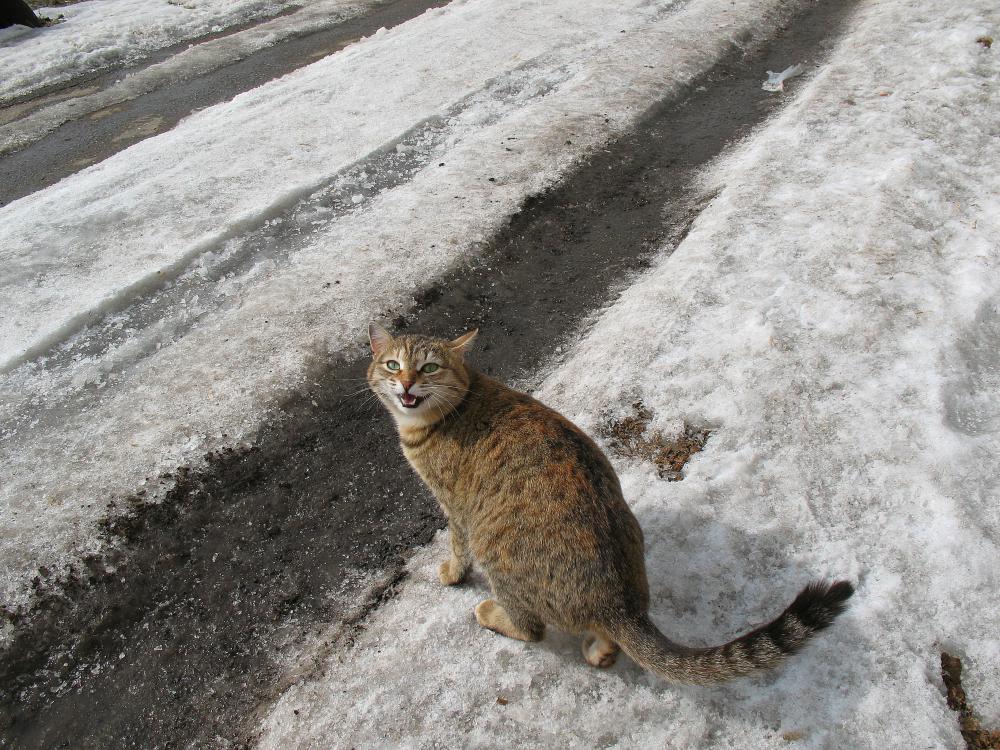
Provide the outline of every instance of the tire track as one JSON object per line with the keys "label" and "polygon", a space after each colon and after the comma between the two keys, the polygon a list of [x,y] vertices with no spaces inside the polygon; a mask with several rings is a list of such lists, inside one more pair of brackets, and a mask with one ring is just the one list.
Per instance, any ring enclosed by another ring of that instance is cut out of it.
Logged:
{"label": "tire track", "polygon": [[[299,198],[284,200],[279,208],[256,215],[252,226],[238,225],[222,236],[200,244],[174,264],[168,273],[158,268],[152,276],[118,292],[115,299],[104,303],[101,315],[85,312],[54,345],[48,341],[22,355],[0,387],[5,439],[22,439],[30,432],[48,428],[72,414],[90,408],[110,391],[102,387],[73,388],[74,366],[80,359],[96,357],[107,363],[106,375],[122,375],[144,358],[156,352],[161,341],[180,338],[206,318],[229,306],[231,298],[250,285],[263,263],[282,264],[315,239],[317,228],[367,208],[378,196],[408,181],[425,166],[445,157],[448,141],[465,137],[472,126],[460,121],[470,109],[485,104],[514,104],[522,108],[547,94],[569,75],[563,70],[544,70],[540,81],[531,75],[545,64],[531,60],[488,82],[483,88],[461,99],[439,115],[428,118],[339,171]],[[500,111],[476,120],[477,128],[493,124],[501,118]],[[108,354],[122,348],[125,354]]]}

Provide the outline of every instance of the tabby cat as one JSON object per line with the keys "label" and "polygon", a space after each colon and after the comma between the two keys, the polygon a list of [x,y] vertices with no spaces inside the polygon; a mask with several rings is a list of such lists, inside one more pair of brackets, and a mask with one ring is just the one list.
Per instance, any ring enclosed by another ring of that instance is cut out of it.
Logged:
{"label": "tabby cat", "polygon": [[373,360],[368,370],[368,384],[396,421],[404,456],[435,495],[448,518],[452,556],[440,566],[439,577],[446,586],[463,582],[474,559],[487,575],[494,595],[474,608],[479,625],[517,640],[541,640],[546,624],[583,636],[583,656],[594,667],[611,667],[621,649],[643,667],[668,680],[693,683],[713,683],[777,665],[842,613],[854,588],[847,581],[809,584],[777,619],[722,646],[694,649],[671,642],[648,618],[649,598],[641,528],[624,500],[618,478],[606,457],[592,440],[566,418],[527,395],[515,391],[465,365],[463,356],[478,332],[473,330],[450,342],[417,335],[391,336],[384,328],[371,323],[369,331]]}

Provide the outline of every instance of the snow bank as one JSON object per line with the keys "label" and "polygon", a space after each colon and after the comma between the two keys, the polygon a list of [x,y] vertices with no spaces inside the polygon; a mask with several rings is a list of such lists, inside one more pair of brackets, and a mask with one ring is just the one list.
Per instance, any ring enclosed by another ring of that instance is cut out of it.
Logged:
{"label": "snow bank", "polygon": [[[481,244],[531,194],[554,182],[567,167],[723,55],[733,38],[774,21],[773,6],[698,0],[675,12],[670,4],[563,3],[457,3],[416,19],[225,104],[194,115],[173,131],[138,144],[108,161],[0,210],[4,343],[9,368],[33,348],[45,355],[11,368],[0,380],[0,448],[5,469],[0,492],[0,600],[11,607],[26,603],[29,579],[40,563],[58,569],[75,555],[98,549],[96,521],[108,514],[107,504],[180,463],[196,464],[206,450],[252,437],[268,409],[301,383],[308,361],[358,344],[366,321],[386,308],[406,304],[409,294]],[[371,172],[387,152],[406,154],[405,167]],[[102,315],[107,338],[89,338],[91,317]],[[163,312],[156,302],[179,288],[183,293]],[[45,347],[80,327],[54,350]],[[219,281],[197,285],[202,274]]]}
{"label": "snow bank", "polygon": [[720,191],[682,243],[609,308],[538,390],[540,396],[592,432],[639,399],[656,414],[652,428],[675,432],[684,421],[714,429],[705,450],[690,461],[683,482],[664,483],[648,465],[617,459],[625,491],[646,533],[654,618],[677,640],[695,645],[723,641],[780,611],[803,583],[816,576],[848,576],[860,584],[849,613],[779,672],[711,689],[664,685],[626,660],[605,673],[584,665],[575,639],[554,634],[541,644],[520,644],[477,628],[470,610],[484,595],[482,580],[456,590],[438,585],[435,564],[446,554],[443,537],[416,556],[400,596],[372,617],[353,648],[328,662],[325,674],[288,690],[263,724],[261,747],[435,747],[962,748],[957,719],[946,707],[937,662],[942,647],[963,655],[968,691],[989,726],[1000,722],[1000,650],[997,646],[1000,495],[1000,226],[1000,143],[996,138],[998,57],[974,41],[1000,21],[992,2],[913,4],[883,0],[866,4],[828,66],[802,88],[789,108],[713,171],[705,189]]}
{"label": "snow bank", "polygon": [[[63,124],[128,101],[179,80],[188,80],[243,59],[258,51],[289,38],[328,28],[365,12],[380,0],[312,0],[309,4],[294,11],[255,23],[247,28],[207,39],[175,52],[164,59],[129,71],[110,86],[77,88],[70,97],[59,94],[45,98],[43,106],[14,105],[0,116],[0,155],[22,148],[42,138]],[[34,63],[44,74],[40,73],[40,85],[51,83],[67,74],[60,46],[54,43],[45,48],[45,61],[37,58]],[[135,8],[141,11],[146,5]]]}
{"label": "snow bank", "polygon": [[38,9],[37,14],[54,18],[65,16],[64,22],[42,29],[15,26],[0,30],[0,102],[25,95],[41,87],[65,81],[77,76],[114,65],[131,64],[159,49],[263,16],[271,15],[292,4],[289,0],[90,0],[71,5]]}

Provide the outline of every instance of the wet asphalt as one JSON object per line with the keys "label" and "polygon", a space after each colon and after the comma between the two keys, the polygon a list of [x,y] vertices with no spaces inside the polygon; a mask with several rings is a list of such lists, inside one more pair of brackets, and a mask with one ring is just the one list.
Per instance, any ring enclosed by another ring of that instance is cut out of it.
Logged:
{"label": "wet asphalt", "polygon": [[[166,501],[154,505],[135,495],[133,515],[107,523],[102,532],[109,551],[88,560],[61,584],[43,585],[49,571],[40,571],[38,606],[17,621],[17,640],[0,658],[0,748],[157,748],[253,746],[257,716],[308,663],[290,674],[285,657],[312,641],[317,656],[344,647],[351,630],[332,625],[358,623],[399,585],[408,551],[429,541],[444,522],[434,502],[405,464],[388,417],[357,392],[366,366],[360,339],[356,351],[343,359],[317,364],[306,389],[289,398],[248,449],[211,454],[206,471],[180,471]],[[760,90],[766,73],[802,59],[820,63],[834,42],[854,3],[816,3],[754,49],[737,48],[682,95],[650,108],[640,125],[564,178],[554,189],[531,198],[482,252],[419,293],[412,308],[385,310],[382,321],[392,329],[452,336],[474,326],[481,331],[473,362],[489,374],[530,387],[554,358],[555,347],[577,340],[588,316],[608,303],[657,256],[676,245],[707,200],[696,188],[699,170],[781,107],[783,97]]]}

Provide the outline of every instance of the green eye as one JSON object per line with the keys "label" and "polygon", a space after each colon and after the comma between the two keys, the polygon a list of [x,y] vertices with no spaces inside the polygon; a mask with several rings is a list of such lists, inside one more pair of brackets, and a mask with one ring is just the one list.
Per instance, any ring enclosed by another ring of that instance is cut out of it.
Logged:
{"label": "green eye", "polygon": [[427,363],[421,367],[421,372],[428,374],[433,373],[439,369],[439,365],[435,363]]}
{"label": "green eye", "polygon": [[397,361],[393,360],[389,360],[384,364],[389,370],[394,372],[400,370],[400,365]]}

